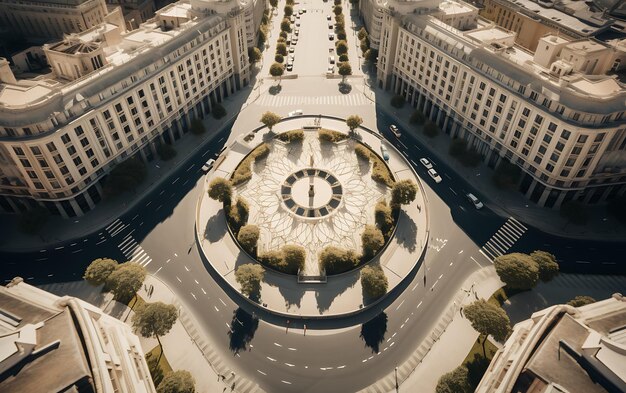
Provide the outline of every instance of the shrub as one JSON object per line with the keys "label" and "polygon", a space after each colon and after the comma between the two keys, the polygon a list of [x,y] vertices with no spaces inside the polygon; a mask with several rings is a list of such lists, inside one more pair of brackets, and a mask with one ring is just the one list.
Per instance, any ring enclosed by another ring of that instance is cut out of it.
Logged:
{"label": "shrub", "polygon": [[380,250],[383,246],[385,241],[381,230],[374,226],[367,224],[361,236],[362,245],[363,253],[363,258],[366,260],[371,258],[375,256]]}
{"label": "shrub", "polygon": [[425,121],[425,117],[423,113],[419,110],[415,110],[412,114],[409,120],[410,123],[412,124],[423,125]]}
{"label": "shrub", "polygon": [[327,275],[342,273],[355,268],[359,262],[359,256],[355,251],[342,249],[334,246],[328,246],[319,254],[319,259],[318,259],[320,270],[325,269]]}
{"label": "shrub", "polygon": [[276,270],[283,272],[283,273],[295,275],[300,270],[304,268],[306,257],[306,252],[303,247],[295,245],[284,245],[281,250],[271,250],[263,253],[258,256],[258,260],[264,264]]}
{"label": "shrub", "polygon": [[255,264],[244,264],[239,266],[235,272],[235,280],[240,284],[242,293],[248,297],[258,295],[261,288],[260,284],[264,277],[265,272],[262,266]]}
{"label": "shrub", "polygon": [[277,135],[277,138],[282,141],[288,143],[298,142],[302,142],[304,138],[304,131],[302,130],[291,130]]}
{"label": "shrub", "polygon": [[593,297],[587,296],[576,296],[571,300],[567,302],[567,306],[568,305],[575,307],[581,307],[588,304],[595,303],[596,301]]}
{"label": "shrub", "polygon": [[342,14],[342,12],[343,10],[341,5],[336,5],[333,7],[333,11],[335,14],[336,15]]}
{"label": "shrub", "polygon": [[260,235],[260,231],[258,226],[250,224],[241,227],[237,236],[237,238],[242,248],[249,254],[253,256],[256,256],[257,246],[258,240]]}
{"label": "shrub", "polygon": [[371,157],[376,157],[373,162],[372,173],[372,179],[389,187],[393,186],[394,182],[393,178],[389,169],[381,159],[377,156],[372,155]]}
{"label": "shrub", "polygon": [[527,290],[533,288],[536,284],[539,278],[539,269],[536,262],[528,255],[521,253],[512,253],[497,257],[494,261],[495,268],[501,280],[505,283],[507,287],[512,289]]}
{"label": "shrub", "polygon": [[157,153],[162,161],[167,161],[175,157],[177,154],[176,150],[169,144],[163,143],[164,144],[160,144],[157,148]]}
{"label": "shrub", "polygon": [[454,138],[451,142],[449,148],[449,154],[454,157],[459,157],[465,153],[467,147],[467,143],[468,142],[463,139],[458,138]]}
{"label": "shrub", "polygon": [[344,62],[350,61],[349,60],[348,55],[346,54],[341,54],[339,57],[339,61]]}
{"label": "shrub", "polygon": [[235,170],[231,178],[232,185],[236,186],[242,184],[247,181],[252,177],[252,171],[251,166],[253,162],[257,162],[268,156],[270,152],[268,145],[265,143],[263,143],[250,153],[245,159],[241,161],[237,168]]}
{"label": "shrub", "polygon": [[340,40],[335,43],[336,48],[336,52],[339,56],[340,55],[347,53],[348,49],[348,48],[347,44],[345,40]]}
{"label": "shrub", "polygon": [[435,123],[428,121],[425,125],[423,129],[424,134],[428,137],[432,138],[437,136],[439,132],[439,128],[438,127]]}
{"label": "shrub", "polygon": [[344,29],[338,29],[336,35],[338,40],[345,40],[347,39],[347,35]]}
{"label": "shrub", "polygon": [[391,101],[390,102],[393,107],[397,108],[401,108],[404,106],[405,100],[403,96],[399,95],[394,95],[391,99]]}
{"label": "shrub", "polygon": [[286,39],[288,37],[288,33],[284,31],[282,31],[279,33],[279,37]]}
{"label": "shrub", "polygon": [[375,207],[375,221],[377,226],[380,230],[385,238],[389,238],[394,225],[394,221],[391,208],[387,204],[384,200],[377,203]]}
{"label": "shrub", "polygon": [[196,135],[200,135],[206,132],[206,129],[202,120],[198,118],[195,118],[191,120],[190,126],[190,130],[192,134]]}
{"label": "shrub", "polygon": [[414,181],[409,179],[405,179],[395,183],[391,191],[392,195],[391,206],[394,207],[398,207],[402,204],[406,205],[414,201],[417,194],[418,188]]}
{"label": "shrub", "polygon": [[531,252],[530,257],[536,262],[539,269],[539,277],[541,281],[546,282],[551,281],[559,272],[559,266],[554,255],[545,251],[538,251]]}
{"label": "shrub", "polygon": [[254,150],[252,154],[253,157],[255,162],[258,162],[265,158],[269,155],[270,151],[269,147],[267,143],[263,143]]}
{"label": "shrub", "polygon": [[223,118],[227,114],[226,110],[221,104],[217,103],[213,105],[213,107],[212,114],[215,119],[219,119]]}
{"label": "shrub", "polygon": [[286,56],[287,54],[287,47],[285,43],[278,43],[276,46],[276,53],[281,55]]}
{"label": "shrub", "polygon": [[233,232],[237,237],[240,228],[246,225],[249,215],[249,207],[247,202],[243,197],[238,197],[236,203],[230,206],[230,207],[227,211],[227,219]]}
{"label": "shrub", "polygon": [[370,154],[371,154],[368,148],[360,144],[355,147],[355,152],[358,158],[369,161],[370,159]]}
{"label": "shrub", "polygon": [[250,47],[248,50],[248,54],[250,63],[255,63],[261,60],[262,56],[260,49],[256,47]]}
{"label": "shrub", "polygon": [[271,251],[264,252],[258,255],[257,259],[262,263],[277,270],[281,270],[281,268],[283,261],[283,256],[282,251],[278,250],[269,250]]}
{"label": "shrub", "polygon": [[112,272],[116,270],[118,266],[118,262],[114,260],[107,258],[98,258],[91,262],[84,273],[83,277],[89,284],[97,286],[105,283]]}
{"label": "shrub", "polygon": [[283,63],[284,61],[284,56],[278,53],[275,56],[275,61],[279,63]]}
{"label": "shrub", "polygon": [[362,39],[368,36],[368,34],[366,30],[365,27],[361,27],[361,28],[358,33],[357,36],[359,40],[364,40]]}
{"label": "shrub", "polygon": [[361,271],[361,285],[366,296],[373,299],[379,298],[387,293],[388,285],[388,281],[384,272],[380,266],[366,266]]}
{"label": "shrub", "polygon": [[284,15],[288,17],[292,15],[293,15],[293,6],[291,5],[286,5],[284,8]]}
{"label": "shrub", "polygon": [[289,19],[288,18],[284,18],[281,23],[281,30],[287,32],[291,32],[291,23]]}
{"label": "shrub", "polygon": [[212,180],[209,186],[208,193],[209,197],[215,200],[217,200],[226,204],[229,205],[232,198],[232,187],[231,182],[226,179],[219,177]]}
{"label": "shrub", "polygon": [[332,130],[323,129],[319,129],[318,134],[319,140],[323,142],[330,142],[334,143],[339,142],[348,138],[348,135]]}

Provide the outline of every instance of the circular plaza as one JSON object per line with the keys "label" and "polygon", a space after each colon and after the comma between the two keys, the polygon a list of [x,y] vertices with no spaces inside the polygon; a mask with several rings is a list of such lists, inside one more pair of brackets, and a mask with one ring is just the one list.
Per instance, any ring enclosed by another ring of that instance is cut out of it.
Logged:
{"label": "circular plaza", "polygon": [[[348,315],[374,304],[395,288],[418,264],[426,246],[428,228],[427,203],[419,180],[403,157],[374,132],[362,128],[351,134],[344,122],[334,119],[300,117],[281,121],[272,131],[263,127],[235,141],[216,163],[215,167],[207,176],[205,190],[198,203],[196,222],[198,241],[207,262],[236,290],[251,299],[236,271],[246,264],[263,266],[263,278],[253,302],[275,313],[308,317]],[[373,274],[384,283],[384,291],[371,295],[363,285],[363,274]],[[227,197],[221,198],[222,186],[229,188]],[[409,197],[403,196],[400,185],[406,186]]]}

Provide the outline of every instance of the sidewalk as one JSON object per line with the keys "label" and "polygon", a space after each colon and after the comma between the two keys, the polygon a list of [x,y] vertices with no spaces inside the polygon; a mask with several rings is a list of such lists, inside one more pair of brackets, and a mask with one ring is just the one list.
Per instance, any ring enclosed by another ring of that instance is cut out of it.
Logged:
{"label": "sidewalk", "polygon": [[253,90],[253,86],[249,86],[223,100],[222,104],[227,111],[227,115],[218,121],[210,115],[206,116],[203,122],[207,130],[205,134],[199,136],[187,133],[173,145],[178,153],[176,157],[168,161],[162,161],[157,157],[154,161],[147,163],[147,178],[138,186],[133,194],[127,193],[112,199],[104,199],[92,210],[81,217],[76,217],[69,219],[64,219],[59,216],[51,216],[38,235],[29,235],[17,230],[18,215],[12,214],[1,215],[0,236],[0,249],[4,251],[24,251],[43,248],[63,242],[84,237],[88,234],[99,230],[119,216],[132,209],[142,196],[149,193],[165,181],[170,173],[187,162],[188,157],[211,142],[217,133],[226,125],[236,118]]}
{"label": "sidewalk", "polygon": [[560,216],[558,209],[552,209],[539,207],[515,190],[503,190],[496,187],[492,180],[493,170],[483,163],[476,167],[465,167],[448,153],[451,138],[441,131],[435,138],[428,138],[422,132],[422,127],[410,124],[409,119],[414,110],[407,102],[402,109],[393,108],[390,103],[393,93],[374,87],[364,87],[364,95],[370,99],[372,91],[375,97],[376,105],[392,116],[399,125],[428,148],[430,158],[435,161],[445,161],[461,177],[466,179],[483,195],[479,196],[488,206],[498,214],[505,217],[511,216],[544,232],[572,238],[623,241],[626,237],[626,226],[608,215],[604,206],[589,207],[589,220],[587,224],[582,226],[569,223]]}

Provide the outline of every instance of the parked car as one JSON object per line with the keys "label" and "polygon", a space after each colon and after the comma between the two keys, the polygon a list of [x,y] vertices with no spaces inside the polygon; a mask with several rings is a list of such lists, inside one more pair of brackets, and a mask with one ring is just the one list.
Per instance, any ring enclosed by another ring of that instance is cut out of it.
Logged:
{"label": "parked car", "polygon": [[211,170],[215,162],[215,160],[211,158],[202,166],[202,171],[206,173],[207,172]]}
{"label": "parked car", "polygon": [[332,64],[328,66],[327,70],[327,74],[330,75],[334,74],[334,64],[333,66]]}
{"label": "parked car", "polygon": [[443,180],[442,179],[436,171],[436,170],[431,168],[431,169],[428,170],[428,173],[433,180],[437,183],[439,183]]}
{"label": "parked car", "polygon": [[295,48],[294,46],[290,46],[289,49],[289,53],[294,53],[295,49]]}
{"label": "parked car", "polygon": [[466,198],[470,201],[477,210],[481,209],[484,205],[483,204],[476,196],[471,193],[467,193],[469,194],[466,194]]}
{"label": "parked car", "polygon": [[303,8],[302,11],[302,13],[306,13],[307,12],[306,8]]}
{"label": "parked car", "polygon": [[426,158],[422,158],[419,160],[422,165],[427,169],[432,169],[433,167],[432,163]]}
{"label": "parked car", "polygon": [[396,125],[392,124],[391,126],[390,124],[390,129],[393,134],[398,138],[402,135],[401,134],[399,130]]}
{"label": "parked car", "polygon": [[335,64],[335,60],[334,56],[329,56],[329,64]]}
{"label": "parked car", "polygon": [[332,30],[334,27],[332,23],[328,23],[328,29]]}
{"label": "parked car", "polygon": [[334,39],[334,35],[333,33],[329,33],[328,37],[329,39],[329,40],[333,41]]}
{"label": "parked car", "polygon": [[381,154],[384,160],[388,162],[390,158],[389,155],[388,151],[384,145],[382,143],[380,149],[381,150]]}
{"label": "parked car", "polygon": [[298,109],[288,113],[288,115],[289,117],[302,115],[303,114],[303,110],[302,109]]}
{"label": "parked car", "polygon": [[327,15],[327,20],[329,21],[333,20],[332,19],[331,15]]}
{"label": "parked car", "polygon": [[297,36],[299,35],[299,29],[295,29],[294,31],[294,35]]}
{"label": "parked car", "polygon": [[288,64],[287,62],[286,69],[288,71],[292,71],[293,69],[293,63],[289,62]]}

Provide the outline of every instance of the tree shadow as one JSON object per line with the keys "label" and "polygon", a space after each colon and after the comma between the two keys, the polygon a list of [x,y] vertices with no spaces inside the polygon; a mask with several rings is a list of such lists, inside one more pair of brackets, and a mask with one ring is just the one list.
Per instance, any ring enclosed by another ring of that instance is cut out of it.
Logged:
{"label": "tree shadow", "polygon": [[482,354],[474,354],[474,359],[466,363],[466,367],[468,368],[468,380],[473,389],[477,387],[480,382],[490,363],[490,359],[486,359]]}
{"label": "tree shadow", "polygon": [[303,149],[303,143],[300,141],[293,141],[295,142],[288,143],[286,146],[288,150],[288,154],[287,156],[289,160],[296,164],[300,161],[300,156],[302,155]]}
{"label": "tree shadow", "polygon": [[268,91],[271,95],[276,95],[280,93],[282,89],[282,86],[280,85],[274,85],[269,88]]}
{"label": "tree shadow", "polygon": [[285,285],[286,281],[290,281],[291,284],[297,280],[296,276],[273,274],[267,274],[264,279],[265,283],[278,289],[285,302],[285,306],[289,309],[293,306],[300,307],[301,301],[307,288],[305,286],[297,285],[297,289],[293,289],[293,285]]}
{"label": "tree shadow", "polygon": [[[353,287],[359,278],[359,274],[350,274],[349,276],[351,277],[350,281],[346,281],[344,286],[334,287],[334,289],[330,289],[329,287],[317,287],[316,294],[315,293],[316,298],[318,311],[321,313],[328,310],[330,306],[333,302],[335,298],[344,292],[349,288]],[[328,280],[333,280],[332,276]]]}
{"label": "tree shadow", "polygon": [[345,82],[340,82],[338,85],[338,89],[340,93],[344,94],[348,94],[351,92],[352,88],[352,87],[349,83]]}
{"label": "tree shadow", "polygon": [[258,318],[254,315],[249,314],[240,307],[233,312],[233,317],[230,325],[231,327],[228,333],[230,339],[229,348],[235,355],[242,351],[247,350],[247,347],[254,337],[254,335],[258,327]]}
{"label": "tree shadow", "polygon": [[409,216],[408,216],[404,210],[400,210],[400,214],[398,218],[398,223],[403,222],[402,229],[402,233],[396,233],[395,237],[398,241],[399,244],[410,252],[414,252],[416,248],[417,242],[417,226],[413,219]]}
{"label": "tree shadow", "polygon": [[222,239],[227,232],[226,224],[226,219],[224,209],[222,208],[213,216],[209,219],[205,228],[204,234],[204,238],[208,240],[212,243],[216,242]]}
{"label": "tree shadow", "polygon": [[387,329],[387,322],[388,318],[385,312],[384,311],[366,323],[362,324],[360,336],[365,343],[365,346],[370,348],[374,354],[379,352],[380,345],[384,340]]}

